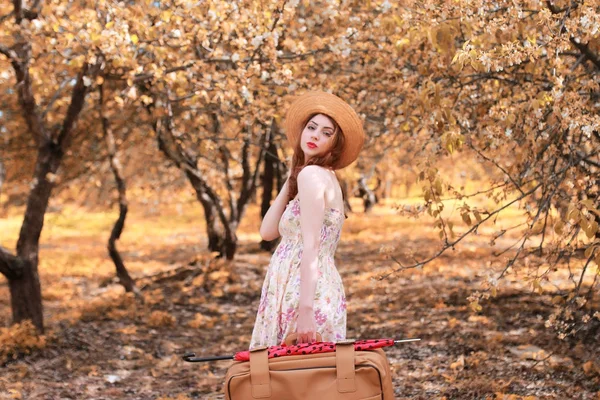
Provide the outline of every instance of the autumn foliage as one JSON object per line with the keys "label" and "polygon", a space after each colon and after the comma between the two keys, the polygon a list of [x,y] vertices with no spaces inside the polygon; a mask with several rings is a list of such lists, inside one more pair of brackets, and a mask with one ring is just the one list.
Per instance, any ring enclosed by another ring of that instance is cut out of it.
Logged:
{"label": "autumn foliage", "polygon": [[[278,167],[272,180],[283,177],[290,154],[280,124],[292,97],[307,90],[327,90],[347,100],[363,118],[369,141],[357,163],[341,174],[353,193],[359,180],[383,182],[379,197],[390,196],[399,185],[418,185],[420,202],[397,202],[397,212],[435,228],[440,242],[426,253],[407,249],[401,242],[381,249],[393,267],[378,277],[394,281],[406,270],[423,267],[459,248],[469,237],[495,249],[491,261],[481,265],[482,288],[467,295],[470,310],[478,314],[513,280],[525,282],[529,291],[539,295],[551,293],[554,312],[543,322],[561,338],[597,329],[600,319],[599,278],[600,256],[600,5],[594,0],[445,1],[441,0],[359,1],[145,1],[117,4],[105,1],[16,1],[0,3],[0,200],[9,205],[23,205],[23,224],[18,237],[0,238],[0,269],[12,288],[14,321],[31,319],[40,331],[43,326],[38,270],[39,241],[50,199],[57,194],[64,203],[107,209],[118,201],[123,229],[129,193],[158,193],[160,197],[190,188],[202,209],[209,252],[231,260],[238,252],[238,230],[251,203],[266,185],[264,165],[269,156]],[[172,327],[180,321],[157,310],[146,318],[152,327]],[[215,321],[198,312],[188,325],[195,328]],[[115,231],[112,250],[122,231]],[[40,306],[26,306],[29,300]]]}

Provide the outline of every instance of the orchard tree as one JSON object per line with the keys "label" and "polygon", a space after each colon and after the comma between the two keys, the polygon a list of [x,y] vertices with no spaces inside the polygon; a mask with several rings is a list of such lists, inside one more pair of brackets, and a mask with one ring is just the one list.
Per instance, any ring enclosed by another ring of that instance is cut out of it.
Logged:
{"label": "orchard tree", "polygon": [[[599,75],[600,69],[600,7],[595,1],[570,1],[468,2],[407,1],[387,6],[387,22],[382,27],[388,34],[376,44],[389,52],[396,67],[379,76],[389,89],[390,99],[404,98],[396,114],[404,117],[410,132],[405,135],[418,143],[425,207],[410,210],[412,215],[427,213],[435,218],[442,242],[439,249],[429,258],[399,265],[396,271],[423,266],[477,231],[483,225],[493,223],[502,211],[514,205],[520,207],[527,222],[514,244],[499,252],[498,268],[487,271],[486,288],[470,296],[471,308],[481,310],[480,302],[496,294],[500,280],[512,272],[525,274],[532,289],[540,293],[551,288],[553,274],[565,265],[570,271],[570,288],[561,288],[555,297],[556,311],[546,322],[562,336],[574,333],[599,314],[597,293],[600,250],[598,227],[600,219],[599,175],[600,159]],[[454,188],[435,165],[442,155],[456,153],[481,160],[494,170],[490,187],[473,194]],[[454,226],[444,208],[444,198],[463,199],[460,212],[465,227]],[[480,197],[493,199],[498,207],[484,208],[475,205]],[[491,237],[491,242],[505,234],[504,230]]]}
{"label": "orchard tree", "polygon": [[[1,43],[0,52],[9,62],[14,73],[15,87],[24,121],[37,147],[35,169],[27,202],[24,218],[16,248],[16,255],[0,246],[0,271],[8,279],[11,296],[11,303],[14,321],[18,322],[30,318],[38,330],[43,331],[43,317],[38,265],[39,240],[49,199],[65,150],[74,131],[81,112],[84,106],[89,87],[102,67],[103,59],[100,55],[94,54],[81,60],[77,65],[66,67],[64,73],[70,75],[71,89],[69,94],[60,93],[61,87],[45,106],[46,110],[42,110],[35,90],[44,76],[39,75],[41,71],[32,65],[38,54],[40,44],[34,40],[40,9],[25,9],[21,0],[14,0],[12,16],[8,29],[12,34],[12,43]],[[52,106],[56,107],[51,112],[47,109]]]}

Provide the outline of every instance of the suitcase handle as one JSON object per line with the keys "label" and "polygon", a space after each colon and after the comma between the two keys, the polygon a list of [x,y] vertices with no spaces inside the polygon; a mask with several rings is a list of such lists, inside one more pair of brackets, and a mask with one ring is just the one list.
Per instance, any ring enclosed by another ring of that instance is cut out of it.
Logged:
{"label": "suitcase handle", "polygon": [[[298,335],[297,333],[289,333],[284,340],[284,344],[287,346],[295,345],[297,343],[297,339]],[[316,341],[321,343],[322,339],[322,338],[321,334],[317,332],[316,335]]]}
{"label": "suitcase handle", "polygon": [[[250,377],[252,388],[252,396],[256,399],[271,399],[271,387],[268,356],[268,348],[258,348],[250,351],[249,355],[250,369]],[[336,363],[337,387],[339,393],[347,393],[356,391],[355,372],[355,352],[353,339],[336,343]],[[286,339],[290,338],[295,334],[290,334]]]}

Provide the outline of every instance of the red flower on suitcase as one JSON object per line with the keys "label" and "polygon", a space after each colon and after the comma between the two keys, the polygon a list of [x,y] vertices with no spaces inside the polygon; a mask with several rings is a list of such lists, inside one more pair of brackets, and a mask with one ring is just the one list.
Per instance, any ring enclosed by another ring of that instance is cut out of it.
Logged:
{"label": "red flower on suitcase", "polygon": [[[288,346],[284,344],[279,346],[272,346],[268,348],[268,358],[272,358],[286,356],[312,354],[334,352],[336,347],[336,342],[316,342],[314,343],[305,343],[296,345]],[[394,345],[394,339],[371,339],[369,340],[359,340],[354,343],[355,351],[370,350]],[[237,361],[249,361],[249,351],[243,351],[235,354],[234,359]]]}

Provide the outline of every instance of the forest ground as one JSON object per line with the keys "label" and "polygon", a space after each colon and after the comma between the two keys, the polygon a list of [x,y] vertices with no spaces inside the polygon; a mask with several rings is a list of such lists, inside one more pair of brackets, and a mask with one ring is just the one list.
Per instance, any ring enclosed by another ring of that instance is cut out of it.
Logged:
{"label": "forest ground", "polygon": [[[0,399],[223,399],[222,384],[229,361],[194,364],[183,362],[180,355],[191,350],[200,355],[232,354],[248,346],[266,266],[271,254],[258,250],[258,208],[252,205],[239,230],[240,246],[234,262],[215,260],[207,251],[200,207],[193,200],[174,206],[159,205],[131,210],[119,249],[141,292],[141,298],[126,294],[113,278],[114,268],[106,254],[106,241],[116,214],[62,206],[47,214],[42,240],[40,265],[47,331],[42,343],[26,332],[10,329],[10,304],[6,280],[0,280],[0,330]],[[557,287],[568,284],[567,271],[559,271],[542,295],[533,292],[525,277],[514,272],[502,281],[498,295],[482,303],[482,310],[474,313],[466,299],[504,266],[501,258],[496,261],[492,254],[514,243],[509,233],[492,246],[485,234],[501,228],[501,222],[467,239],[422,269],[405,270],[382,280],[376,278],[398,267],[382,249],[396,248],[390,253],[405,263],[428,256],[441,246],[429,220],[415,220],[399,215],[392,205],[416,203],[418,199],[406,199],[378,204],[370,214],[362,214],[360,203],[352,201],[355,212],[346,220],[336,258],[348,299],[348,338],[419,337],[422,341],[387,348],[397,399],[600,399],[600,331],[584,330],[577,336],[562,340],[543,325],[555,306],[551,303]],[[0,220],[4,233],[1,244],[8,247],[16,240],[22,217],[21,209],[11,209]],[[507,227],[516,222],[509,210],[503,222]]]}

